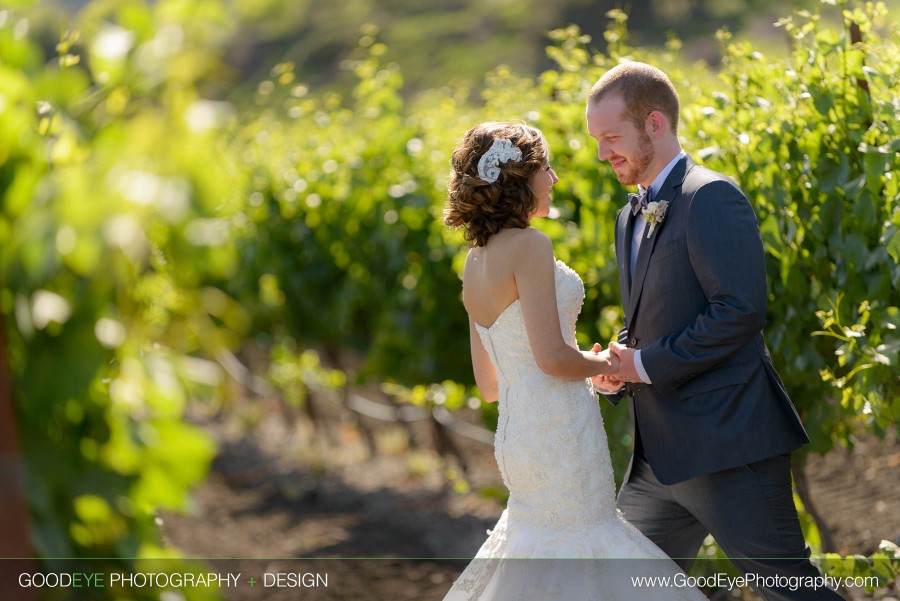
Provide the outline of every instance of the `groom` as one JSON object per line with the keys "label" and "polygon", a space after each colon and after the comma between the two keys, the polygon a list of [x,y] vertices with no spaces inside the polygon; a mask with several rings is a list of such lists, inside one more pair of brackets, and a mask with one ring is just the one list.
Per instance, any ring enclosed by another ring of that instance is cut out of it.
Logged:
{"label": "groom", "polygon": [[617,215],[615,240],[625,324],[611,349],[622,361],[617,380],[597,378],[593,384],[615,404],[628,395],[635,425],[635,452],[616,504],[626,518],[687,571],[709,533],[766,600],[841,599],[833,590],[824,588],[804,540],[792,496],[789,453],[810,441],[773,365],[761,333],[765,322],[767,297],[763,248],[754,211],[741,190],[725,176],[695,164],[681,148],[677,136],[680,102],[670,79],[660,70],[647,64],[632,62],[619,65],[601,76],[588,95],[586,115],[589,133],[598,143],[598,159],[609,162],[621,184],[638,186],[639,193]]}

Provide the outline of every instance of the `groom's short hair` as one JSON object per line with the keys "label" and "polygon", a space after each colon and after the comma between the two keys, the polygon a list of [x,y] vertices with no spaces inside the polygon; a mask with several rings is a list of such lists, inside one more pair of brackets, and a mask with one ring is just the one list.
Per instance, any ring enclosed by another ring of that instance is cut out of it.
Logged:
{"label": "groom's short hair", "polygon": [[653,66],[638,62],[627,62],[618,65],[605,73],[594,85],[588,94],[588,106],[593,105],[610,96],[621,95],[625,105],[625,116],[633,122],[639,129],[643,129],[646,118],[649,113],[656,110],[664,114],[669,121],[673,134],[677,134],[677,126],[680,108],[678,95],[671,81],[663,71]]}

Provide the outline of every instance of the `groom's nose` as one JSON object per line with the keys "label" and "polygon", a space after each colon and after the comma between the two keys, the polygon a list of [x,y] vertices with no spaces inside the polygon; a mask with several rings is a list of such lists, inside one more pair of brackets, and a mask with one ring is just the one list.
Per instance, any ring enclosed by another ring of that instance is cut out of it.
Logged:
{"label": "groom's nose", "polygon": [[611,153],[608,149],[603,142],[598,142],[598,159],[601,161],[607,161],[611,157]]}

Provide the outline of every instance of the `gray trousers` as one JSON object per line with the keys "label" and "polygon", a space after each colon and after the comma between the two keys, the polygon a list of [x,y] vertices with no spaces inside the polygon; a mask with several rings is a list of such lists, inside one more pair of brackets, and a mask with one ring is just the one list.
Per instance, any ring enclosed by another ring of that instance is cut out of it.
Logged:
{"label": "gray trousers", "polygon": [[767,601],[842,600],[841,596],[828,587],[816,589],[798,585],[819,577],[820,573],[809,561],[810,551],[805,542],[792,495],[789,455],[782,455],[667,486],[657,480],[639,447],[628,478],[620,490],[617,505],[626,518],[676,562],[686,572],[690,569],[705,537],[711,533],[724,552],[744,574],[756,576],[754,589]]}

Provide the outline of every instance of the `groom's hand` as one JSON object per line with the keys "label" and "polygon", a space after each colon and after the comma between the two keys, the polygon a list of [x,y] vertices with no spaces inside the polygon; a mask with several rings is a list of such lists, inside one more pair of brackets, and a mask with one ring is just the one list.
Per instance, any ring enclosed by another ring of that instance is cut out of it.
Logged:
{"label": "groom's hand", "polygon": [[[615,376],[611,375],[599,375],[591,377],[591,383],[596,390],[604,394],[613,394],[621,390],[624,384],[624,383]],[[595,343],[592,348],[592,353],[597,354],[602,352],[602,345]]]}
{"label": "groom's hand", "polygon": [[619,370],[616,376],[620,381],[627,382],[637,383],[642,381],[636,370],[634,363],[634,358],[635,350],[626,347],[616,342],[610,342],[609,351],[618,357],[620,362]]}

